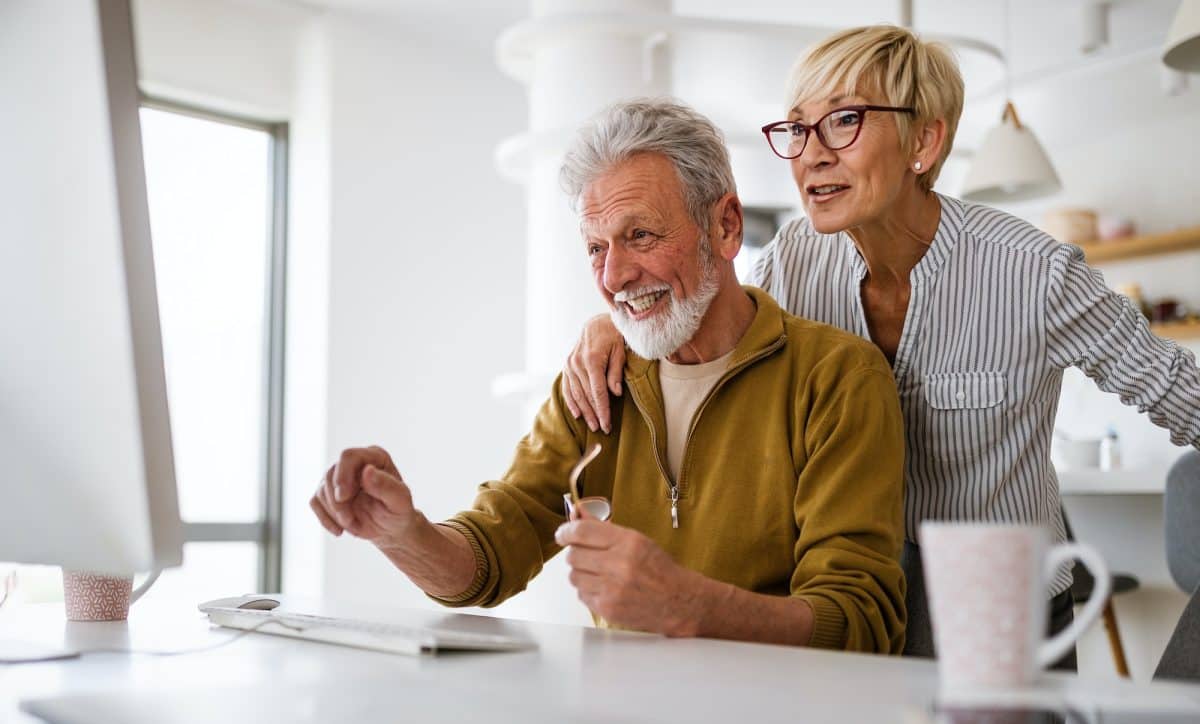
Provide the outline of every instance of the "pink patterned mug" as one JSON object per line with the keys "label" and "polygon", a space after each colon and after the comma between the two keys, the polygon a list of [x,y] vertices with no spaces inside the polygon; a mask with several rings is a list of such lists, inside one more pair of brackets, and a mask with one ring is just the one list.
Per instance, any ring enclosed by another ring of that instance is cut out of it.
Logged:
{"label": "pink patterned mug", "polygon": [[133,577],[111,576],[87,572],[63,570],[65,608],[68,621],[118,621],[127,619],[130,607],[135,602],[146,592],[158,577],[158,572],[152,573],[135,591],[132,585]]}
{"label": "pink patterned mug", "polygon": [[[1102,557],[1094,548],[1078,543],[1051,545],[1050,531],[1044,527],[1001,524],[924,522],[920,530],[920,547],[939,666],[942,699],[1021,689],[1032,684],[1035,674],[1063,656],[1081,635],[1098,618],[1110,591],[1110,576]],[[1048,586],[1058,568],[1078,557],[1096,578],[1095,588],[1087,604],[1070,626],[1049,640],[1044,640],[1048,610]]]}

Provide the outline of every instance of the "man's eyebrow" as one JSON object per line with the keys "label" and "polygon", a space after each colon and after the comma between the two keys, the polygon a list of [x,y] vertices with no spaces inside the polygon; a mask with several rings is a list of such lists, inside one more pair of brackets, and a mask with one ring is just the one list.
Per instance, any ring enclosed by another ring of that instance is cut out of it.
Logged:
{"label": "man's eyebrow", "polygon": [[[628,231],[631,227],[654,226],[661,222],[657,217],[640,213],[632,213],[620,217],[614,222],[607,222],[602,225],[608,229],[617,229],[623,231]],[[580,231],[586,237],[597,226],[596,222],[589,223],[587,219],[580,220]]]}

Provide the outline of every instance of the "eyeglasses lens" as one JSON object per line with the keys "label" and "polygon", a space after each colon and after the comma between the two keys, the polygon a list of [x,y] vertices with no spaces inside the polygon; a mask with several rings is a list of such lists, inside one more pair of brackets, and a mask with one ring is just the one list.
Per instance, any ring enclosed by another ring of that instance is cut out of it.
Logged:
{"label": "eyeglasses lens", "polygon": [[839,150],[848,146],[857,138],[862,122],[862,113],[855,110],[837,110],[821,118],[820,127],[822,139],[830,150]]}
{"label": "eyeglasses lens", "polygon": [[775,153],[785,158],[791,158],[801,155],[807,133],[803,127],[790,123],[775,125],[768,131],[768,139]]}

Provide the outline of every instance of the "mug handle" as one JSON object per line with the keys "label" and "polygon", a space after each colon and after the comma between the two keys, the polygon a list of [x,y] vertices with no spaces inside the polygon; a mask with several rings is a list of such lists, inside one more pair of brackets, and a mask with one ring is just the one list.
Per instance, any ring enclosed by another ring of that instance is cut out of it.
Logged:
{"label": "mug handle", "polygon": [[130,599],[130,605],[132,605],[150,589],[162,573],[162,569],[157,568],[152,570],[146,579],[136,588],[131,592]]}
{"label": "mug handle", "polygon": [[1039,668],[1044,669],[1063,656],[1082,634],[1099,617],[1111,591],[1111,578],[1107,567],[1102,557],[1094,547],[1080,543],[1057,544],[1050,550],[1045,562],[1044,574],[1048,580],[1053,578],[1054,573],[1060,565],[1077,558],[1088,568],[1095,580],[1095,586],[1086,605],[1069,626],[1052,638],[1042,642],[1037,651],[1037,663]]}

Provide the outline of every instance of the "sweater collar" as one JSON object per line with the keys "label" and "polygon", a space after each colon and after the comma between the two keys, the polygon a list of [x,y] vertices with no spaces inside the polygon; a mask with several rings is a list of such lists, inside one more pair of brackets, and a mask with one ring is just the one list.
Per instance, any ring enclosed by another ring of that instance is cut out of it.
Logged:
{"label": "sweater collar", "polygon": [[[743,290],[750,296],[756,307],[755,315],[748,329],[735,346],[727,369],[732,370],[756,359],[780,344],[785,337],[784,333],[783,310],[771,296],[757,287],[743,285]],[[642,378],[658,367],[658,360],[647,360],[639,356],[631,350],[627,350],[625,369],[625,374],[628,379]]]}

